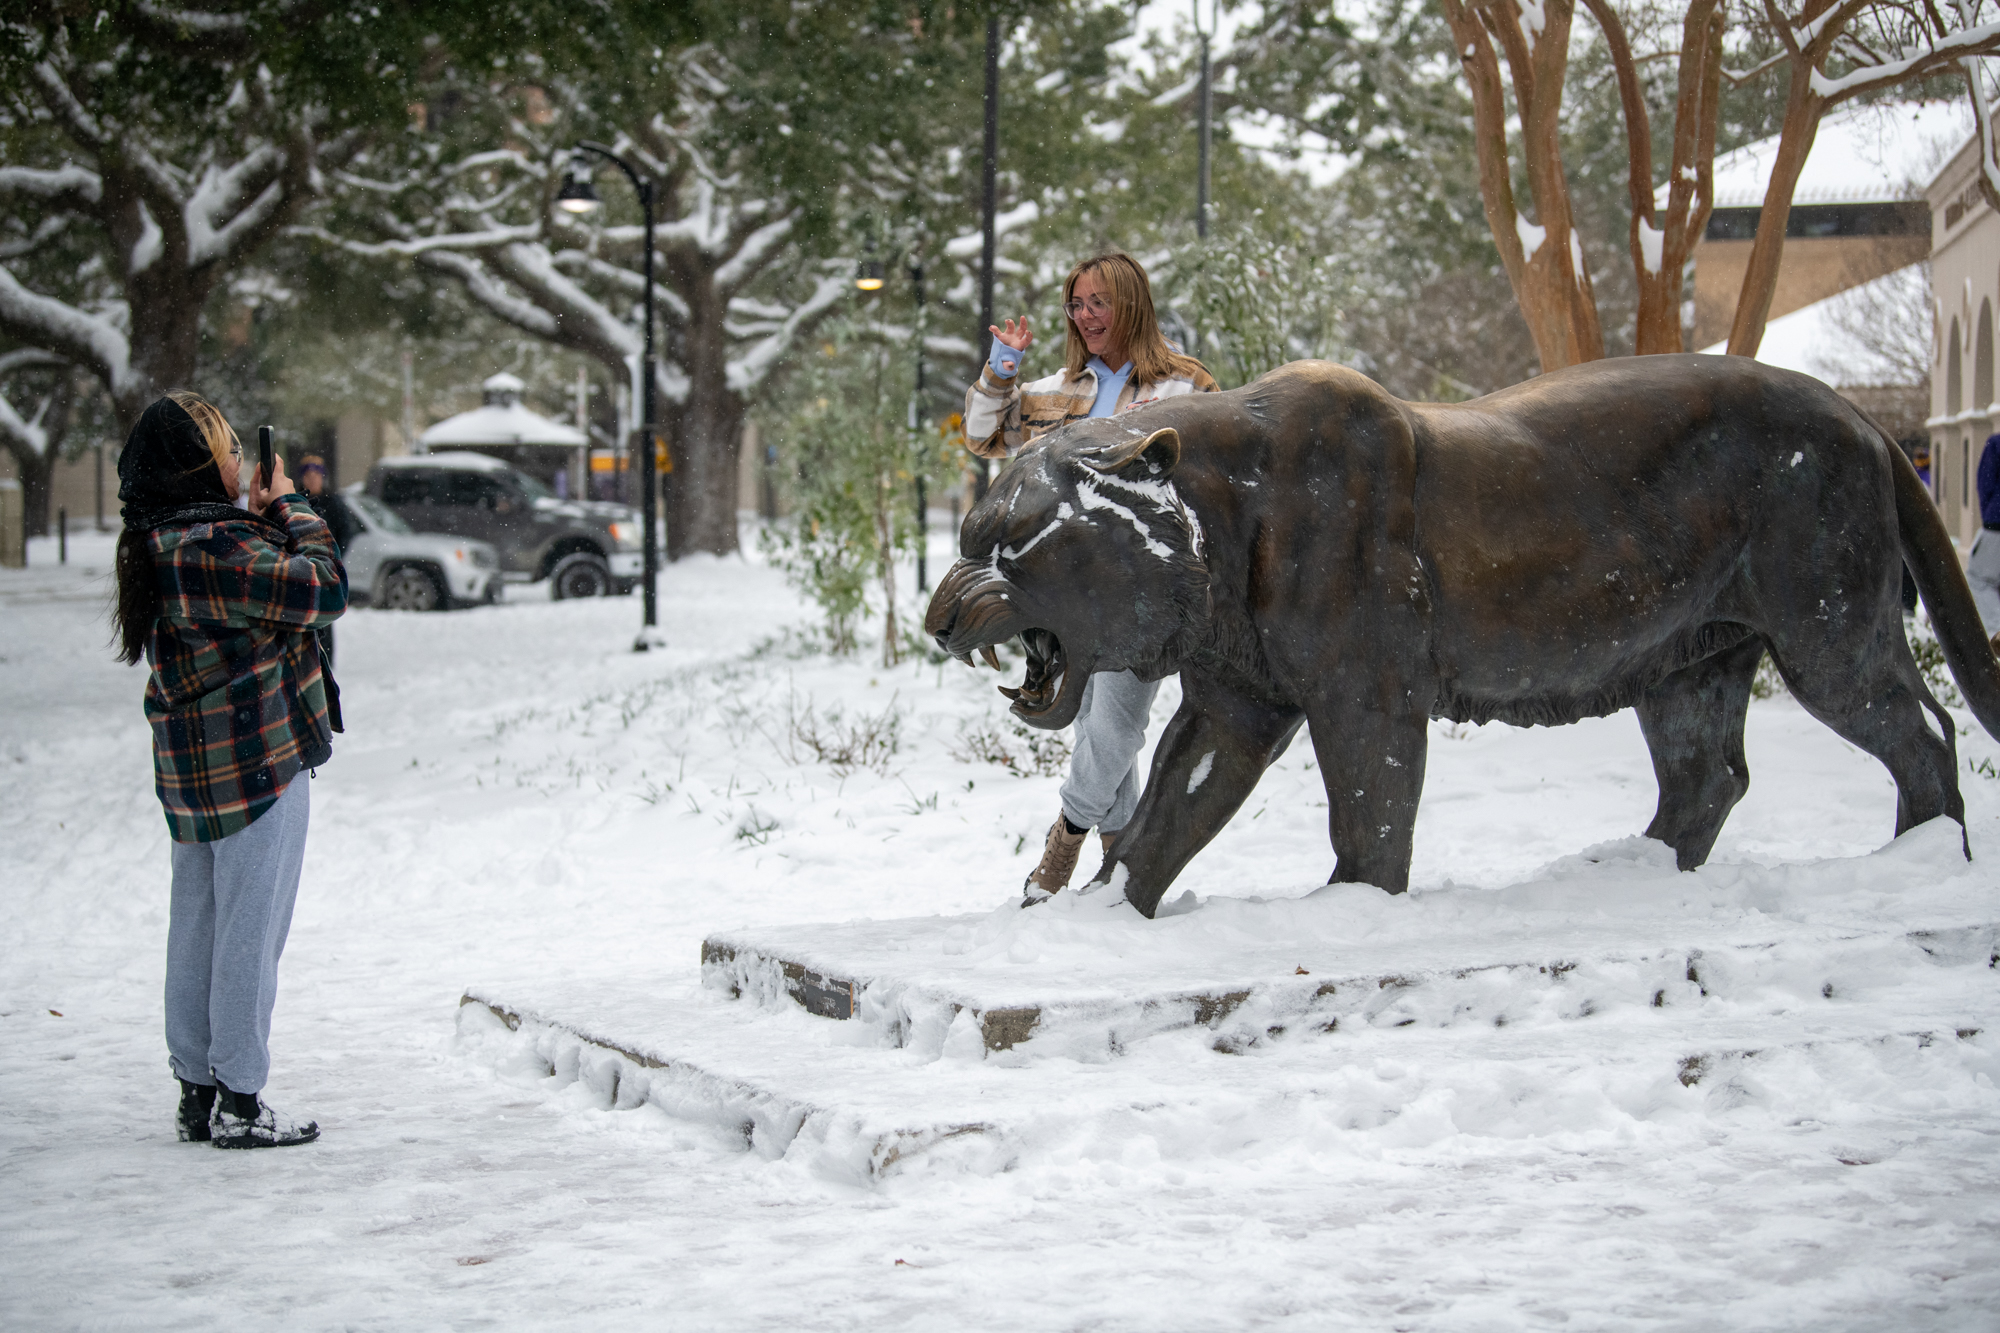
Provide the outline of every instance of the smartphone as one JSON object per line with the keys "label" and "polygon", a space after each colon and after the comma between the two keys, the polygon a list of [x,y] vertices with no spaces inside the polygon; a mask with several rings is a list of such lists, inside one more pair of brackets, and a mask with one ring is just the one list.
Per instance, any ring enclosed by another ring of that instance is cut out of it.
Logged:
{"label": "smartphone", "polygon": [[258,463],[258,481],[260,490],[269,490],[273,473],[273,427],[267,425],[259,426]]}

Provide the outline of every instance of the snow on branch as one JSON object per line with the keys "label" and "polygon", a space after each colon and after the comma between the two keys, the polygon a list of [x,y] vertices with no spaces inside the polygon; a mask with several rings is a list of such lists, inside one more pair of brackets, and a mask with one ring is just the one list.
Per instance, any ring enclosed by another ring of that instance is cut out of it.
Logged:
{"label": "snow on branch", "polygon": [[815,293],[793,310],[778,330],[753,343],[744,355],[729,360],[726,375],[729,389],[746,398],[769,374],[803,332],[808,331],[853,288],[843,263],[837,273],[821,275],[816,281]]}
{"label": "snow on branch", "polygon": [[550,313],[517,295],[504,283],[495,278],[475,259],[452,250],[441,249],[422,252],[415,258],[420,266],[456,279],[476,302],[501,319],[528,333],[553,341],[559,332],[558,322]]}
{"label": "snow on branch", "polygon": [[0,391],[0,438],[4,438],[16,448],[21,449],[38,458],[45,456],[51,437],[42,423],[52,399],[44,399],[32,417],[24,419],[4,393]]}
{"label": "snow on branch", "polygon": [[288,228],[288,234],[320,240],[358,257],[371,258],[401,257],[414,258],[445,252],[478,252],[520,242],[539,240],[540,228],[536,223],[516,226],[493,226],[477,232],[459,232],[378,242],[366,242],[343,236],[316,225],[304,225]]}
{"label": "snow on branch", "polygon": [[286,194],[278,179],[287,164],[286,154],[273,145],[263,144],[226,169],[208,166],[182,211],[189,244],[189,261],[192,265],[210,262],[227,250],[230,237],[271,216]]}
{"label": "snow on branch", "polygon": [[715,271],[714,281],[724,293],[731,293],[748,282],[773,258],[778,246],[793,231],[794,217],[787,216],[757,228],[748,235],[733,255]]}
{"label": "snow on branch", "polygon": [[[45,458],[58,437],[58,433],[50,431],[45,423],[49,411],[60,395],[59,388],[46,395],[31,416],[24,418],[4,392],[0,392],[0,440],[8,443],[16,453],[24,453],[34,458]],[[62,358],[38,349],[19,349],[0,356],[0,378],[23,370],[65,368],[69,364]]]}
{"label": "snow on branch", "polygon": [[0,168],[0,194],[31,198],[64,206],[97,205],[102,199],[102,181],[97,173],[74,165],[67,165],[61,168],[47,170],[23,167]]}
{"label": "snow on branch", "polygon": [[115,395],[132,380],[129,346],[125,333],[112,320],[87,313],[65,303],[28,290],[5,268],[0,266],[0,332],[90,368]]}
{"label": "snow on branch", "polygon": [[49,241],[67,231],[74,220],[74,214],[60,213],[43,220],[29,236],[16,240],[0,242],[0,261],[18,258],[31,254]]}
{"label": "snow on branch", "polygon": [[192,33],[207,35],[240,34],[248,31],[248,21],[246,15],[231,13],[218,13],[165,8],[141,0],[135,7],[146,18]]}
{"label": "snow on branch", "polygon": [[52,62],[44,60],[32,67],[32,74],[43,99],[71,137],[94,150],[101,150],[106,146],[107,136],[101,124],[83,107]]}
{"label": "snow on branch", "polygon": [[1989,54],[2000,48],[2000,21],[1957,31],[1939,38],[1914,55],[1862,65],[1837,78],[1830,78],[1815,67],[1811,72],[1810,85],[1814,93],[1830,102],[1878,88],[1892,86],[1940,69],[1965,57]]}
{"label": "snow on branch", "polygon": [[555,266],[547,247],[539,243],[515,243],[488,255],[487,264],[542,308],[574,322],[585,324],[594,340],[627,356],[643,352],[643,334],[615,317],[613,313]]}
{"label": "snow on branch", "polygon": [[[555,253],[551,261],[564,271],[579,271],[590,278],[605,283],[621,293],[636,299],[644,299],[644,280],[642,274],[576,250],[566,250]],[[690,310],[686,301],[670,287],[655,282],[655,299],[670,323],[681,323],[690,318]]]}

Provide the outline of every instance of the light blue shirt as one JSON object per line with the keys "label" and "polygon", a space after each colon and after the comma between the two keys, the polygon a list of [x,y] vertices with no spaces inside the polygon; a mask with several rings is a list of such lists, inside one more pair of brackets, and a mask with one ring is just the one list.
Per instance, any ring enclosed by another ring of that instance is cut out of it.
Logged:
{"label": "light blue shirt", "polygon": [[1114,413],[1117,400],[1133,369],[1133,363],[1128,360],[1121,369],[1113,372],[1101,358],[1092,356],[1086,364],[1086,368],[1095,374],[1098,388],[1095,402],[1090,413],[1091,418],[1108,417]]}

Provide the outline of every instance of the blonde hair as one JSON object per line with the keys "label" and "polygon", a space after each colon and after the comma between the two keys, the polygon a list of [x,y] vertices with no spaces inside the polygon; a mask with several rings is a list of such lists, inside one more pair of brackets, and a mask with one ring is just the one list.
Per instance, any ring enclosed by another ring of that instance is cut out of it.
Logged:
{"label": "blonde hair", "polygon": [[224,469],[232,455],[232,445],[237,451],[241,448],[239,439],[220,411],[197,393],[187,390],[173,390],[164,395],[187,412],[197,425],[219,472]]}
{"label": "blonde hair", "polygon": [[[1113,309],[1112,338],[1125,347],[1133,365],[1132,382],[1136,385],[1156,384],[1178,376],[1190,378],[1204,369],[1197,359],[1175,352],[1166,342],[1156,315],[1145,270],[1134,258],[1118,250],[1081,261],[1070,273],[1064,282],[1063,303],[1066,307],[1072,299],[1077,282],[1086,273],[1093,274],[1110,299]],[[1081,373],[1092,356],[1075,321],[1066,314],[1066,368],[1073,378]]]}

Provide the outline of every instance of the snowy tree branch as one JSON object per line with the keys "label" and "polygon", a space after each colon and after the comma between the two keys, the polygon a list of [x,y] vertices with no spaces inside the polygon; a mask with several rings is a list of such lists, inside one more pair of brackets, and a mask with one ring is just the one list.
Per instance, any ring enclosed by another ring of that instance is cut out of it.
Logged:
{"label": "snowy tree branch", "polygon": [[65,359],[85,367],[98,376],[115,395],[131,376],[129,345],[124,333],[107,319],[87,314],[65,303],[33,292],[22,285],[10,271],[0,266],[0,331],[19,341],[48,350]]}
{"label": "snowy tree branch", "polygon": [[0,168],[0,196],[30,198],[55,207],[83,211],[95,208],[102,200],[102,181],[97,173],[72,165],[51,170],[17,167]]}
{"label": "snowy tree branch", "polygon": [[744,355],[731,360],[727,371],[729,387],[739,395],[747,396],[760,384],[791,349],[797,339],[824,318],[851,291],[851,279],[843,272],[819,276],[813,295],[793,311],[778,330],[752,345]]}

